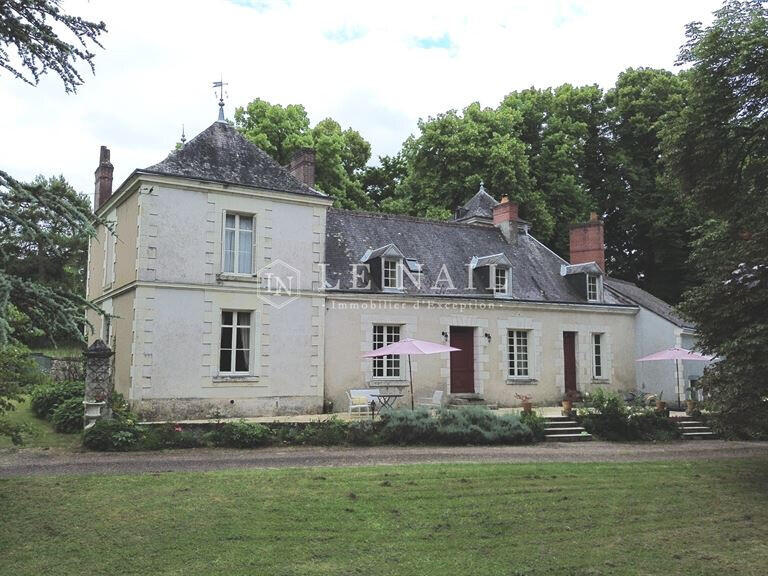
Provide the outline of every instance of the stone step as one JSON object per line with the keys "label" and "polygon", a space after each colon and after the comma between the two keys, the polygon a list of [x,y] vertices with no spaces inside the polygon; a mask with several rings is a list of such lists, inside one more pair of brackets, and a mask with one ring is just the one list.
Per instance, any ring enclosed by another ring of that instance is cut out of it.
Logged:
{"label": "stone step", "polygon": [[577,426],[571,427],[546,427],[544,432],[548,435],[561,434],[576,433],[580,433],[585,430],[583,427]]}
{"label": "stone step", "polygon": [[545,420],[545,425],[549,427],[568,427],[579,426],[578,422],[571,420],[555,421]]}
{"label": "stone step", "polygon": [[680,426],[680,430],[685,433],[700,432],[711,432],[710,428],[706,426]]}
{"label": "stone step", "polygon": [[700,432],[683,432],[682,436],[684,440],[685,439],[699,439],[712,438],[716,438],[716,436],[713,432],[709,431],[702,431]]}
{"label": "stone step", "polygon": [[579,434],[570,433],[568,434],[547,434],[545,437],[545,441],[552,442],[577,442],[590,441],[594,438],[589,434],[585,434],[577,433]]}
{"label": "stone step", "polygon": [[566,421],[570,422],[573,421],[572,417],[568,416],[547,416],[543,419],[548,422],[561,422]]}

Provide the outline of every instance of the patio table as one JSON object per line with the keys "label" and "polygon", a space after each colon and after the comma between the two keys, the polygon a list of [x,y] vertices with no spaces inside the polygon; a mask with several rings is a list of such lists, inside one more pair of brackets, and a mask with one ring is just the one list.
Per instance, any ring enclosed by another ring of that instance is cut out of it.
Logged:
{"label": "patio table", "polygon": [[372,397],[377,398],[379,402],[379,406],[377,412],[381,412],[382,409],[387,408],[393,408],[395,403],[397,399],[403,397],[404,393],[394,392],[379,392],[381,393],[371,395]]}

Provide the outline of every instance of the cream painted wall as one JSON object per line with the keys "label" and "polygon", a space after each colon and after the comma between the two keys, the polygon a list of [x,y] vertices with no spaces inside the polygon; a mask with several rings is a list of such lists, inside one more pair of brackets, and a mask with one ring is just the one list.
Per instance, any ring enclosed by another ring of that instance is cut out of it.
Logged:
{"label": "cream painted wall", "polygon": [[119,204],[115,210],[116,230],[114,253],[115,282],[113,288],[118,288],[136,280],[137,274],[137,245],[138,223],[138,194],[132,194]]}
{"label": "cream painted wall", "polygon": [[[216,411],[232,416],[319,411],[323,403],[324,317],[324,297],[310,291],[318,284],[324,247],[326,206],[299,198],[275,199],[249,190],[151,183],[139,187],[139,283],[136,294],[131,400],[149,417],[201,417]],[[228,211],[254,216],[254,271],[282,260],[299,271],[301,289],[296,299],[286,303],[286,298],[266,294],[255,277],[221,274],[224,213]],[[251,373],[244,376],[218,375],[221,310],[251,311]]]}
{"label": "cream painted wall", "polygon": [[[680,368],[677,374],[673,360],[663,362],[637,362],[637,389],[655,394],[662,394],[662,399],[671,404],[676,404],[679,396],[681,406],[686,399],[686,392],[691,378],[699,378],[703,372],[705,363],[695,362],[680,362]],[[648,310],[641,308],[636,321],[636,357],[639,358],[675,346],[679,346],[690,349],[695,346],[695,336],[684,332],[681,328]]]}
{"label": "cream painted wall", "polygon": [[[577,385],[579,390],[589,391],[597,387],[625,390],[635,389],[635,360],[634,321],[636,309],[610,309],[602,307],[551,307],[513,303],[488,303],[494,309],[464,308],[469,302],[441,300],[421,301],[417,309],[401,298],[379,298],[372,309],[369,299],[352,299],[329,294],[326,303],[326,330],[330,343],[326,346],[325,367],[326,398],[333,400],[337,409],[347,407],[346,391],[355,388],[378,386],[382,382],[371,379],[371,361],[360,356],[372,348],[372,326],[376,323],[394,323],[403,325],[401,336],[441,342],[441,332],[448,332],[451,326],[475,326],[475,390],[491,402],[504,406],[519,405],[514,393],[533,395],[535,403],[544,404],[558,402],[564,391],[562,331],[577,331]],[[429,397],[435,389],[449,390],[450,365],[448,355],[412,357],[415,397]],[[507,380],[507,330],[512,328],[530,330],[531,380]],[[604,380],[592,379],[591,335],[594,331],[604,334]],[[402,383],[407,382],[407,361],[404,357]],[[440,305],[456,304],[457,308],[444,308]],[[485,336],[486,332],[492,337],[490,343]]]}

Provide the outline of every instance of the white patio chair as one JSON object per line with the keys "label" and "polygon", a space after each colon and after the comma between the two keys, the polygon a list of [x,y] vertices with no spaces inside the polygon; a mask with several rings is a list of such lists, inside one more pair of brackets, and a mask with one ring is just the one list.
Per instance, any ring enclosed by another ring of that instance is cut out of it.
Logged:
{"label": "white patio chair", "polygon": [[370,410],[371,401],[376,399],[372,396],[375,394],[379,394],[379,389],[353,389],[347,391],[347,396],[349,400],[349,414],[367,414]]}
{"label": "white patio chair", "polygon": [[436,390],[431,397],[423,398],[419,398],[416,403],[416,407],[422,407],[430,409],[438,409],[442,407],[444,392],[441,390]]}

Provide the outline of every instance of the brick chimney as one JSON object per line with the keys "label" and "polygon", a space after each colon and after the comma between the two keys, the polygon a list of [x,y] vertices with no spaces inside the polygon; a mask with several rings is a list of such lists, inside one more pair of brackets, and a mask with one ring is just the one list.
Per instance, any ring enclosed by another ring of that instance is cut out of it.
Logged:
{"label": "brick chimney", "polygon": [[301,148],[294,152],[288,167],[289,172],[301,182],[310,187],[314,187],[315,183],[315,166],[316,158],[315,151],[310,148]]}
{"label": "brick chimney", "polygon": [[518,204],[509,201],[507,196],[502,196],[500,203],[493,207],[493,224],[501,231],[508,243],[513,244],[517,242],[518,228]]}
{"label": "brick chimney", "polygon": [[578,264],[592,262],[596,262],[601,269],[605,272],[604,229],[604,225],[602,221],[598,219],[597,214],[592,212],[590,216],[590,220],[586,223],[571,226],[570,233],[570,260],[571,264]]}
{"label": "brick chimney", "polygon": [[99,164],[95,172],[95,183],[94,210],[98,210],[112,195],[113,177],[113,172],[114,168],[110,161],[110,150],[105,146],[101,146]]}

